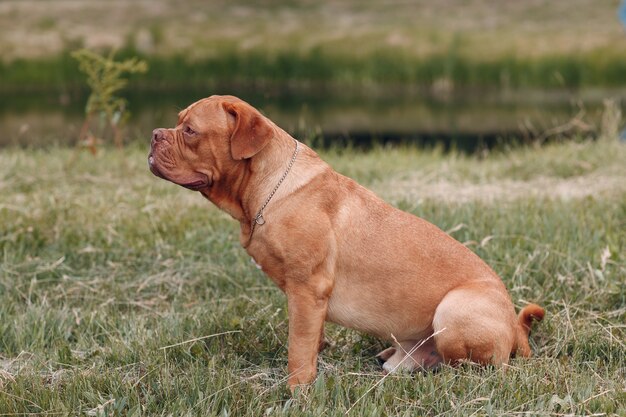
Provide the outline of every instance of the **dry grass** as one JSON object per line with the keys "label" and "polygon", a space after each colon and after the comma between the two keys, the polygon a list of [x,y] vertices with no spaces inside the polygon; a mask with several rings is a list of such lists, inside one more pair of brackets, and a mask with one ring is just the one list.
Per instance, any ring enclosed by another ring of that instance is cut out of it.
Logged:
{"label": "dry grass", "polygon": [[540,158],[531,157],[534,151],[530,150],[515,157],[508,155],[495,155],[487,159],[479,166],[468,169],[467,164],[473,159],[459,156],[431,169],[399,173],[375,181],[371,186],[382,196],[391,202],[408,201],[434,200],[450,204],[459,204],[477,202],[504,204],[526,199],[552,199],[563,200],[593,198],[610,199],[621,198],[626,192],[626,165],[616,162],[622,158],[626,158],[623,145],[604,143],[605,153],[595,153],[596,144],[585,142],[576,144],[569,144],[566,150],[559,144],[544,147],[544,156]]}
{"label": "dry grass", "polygon": [[585,175],[573,178],[536,178],[528,181],[504,180],[478,184],[467,182],[454,182],[443,180],[432,182],[423,182],[423,178],[419,176],[399,179],[392,179],[375,184],[374,188],[389,201],[432,199],[446,203],[466,203],[480,201],[490,203],[508,203],[527,198],[570,200],[594,197],[599,198],[609,198],[626,193],[626,176]]}
{"label": "dry grass", "polygon": [[530,198],[563,200],[591,198],[611,199],[620,198],[626,191],[626,165],[620,162],[626,158],[624,146],[615,140],[601,139],[597,143],[588,141],[573,141],[567,144],[556,143],[539,147],[532,146],[514,151],[488,151],[478,164],[475,156],[453,153],[442,160],[432,156],[441,154],[439,150],[423,153],[411,148],[382,149],[361,155],[362,159],[359,163],[343,166],[343,156],[327,155],[333,165],[348,175],[360,178],[386,200],[397,203],[404,201],[416,203],[427,200],[434,200],[449,204],[461,204],[475,202],[505,204]]}

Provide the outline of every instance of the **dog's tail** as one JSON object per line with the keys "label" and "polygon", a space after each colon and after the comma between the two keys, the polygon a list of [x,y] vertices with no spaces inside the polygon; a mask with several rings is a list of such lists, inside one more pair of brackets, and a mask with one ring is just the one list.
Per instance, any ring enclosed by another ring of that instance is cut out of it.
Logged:
{"label": "dog's tail", "polygon": [[517,342],[513,352],[523,357],[531,357],[531,350],[528,341],[528,339],[533,321],[540,321],[544,318],[545,312],[543,308],[535,304],[529,304],[520,311],[518,318]]}

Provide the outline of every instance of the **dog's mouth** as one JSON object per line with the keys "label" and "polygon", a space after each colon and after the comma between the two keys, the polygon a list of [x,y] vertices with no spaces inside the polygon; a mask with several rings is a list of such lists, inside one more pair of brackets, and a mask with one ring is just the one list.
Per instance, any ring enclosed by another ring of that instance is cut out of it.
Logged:
{"label": "dog's mouth", "polygon": [[164,176],[159,170],[156,165],[155,162],[154,156],[150,153],[148,157],[148,165],[151,172],[156,176],[166,180],[170,180]]}
{"label": "dog's mouth", "polygon": [[209,179],[205,174],[197,173],[201,178],[191,182],[179,182],[172,179],[168,177],[159,170],[155,162],[154,156],[151,153],[148,157],[148,163],[150,171],[156,176],[158,177],[174,183],[183,187],[194,191],[198,191],[205,188],[209,186]]}

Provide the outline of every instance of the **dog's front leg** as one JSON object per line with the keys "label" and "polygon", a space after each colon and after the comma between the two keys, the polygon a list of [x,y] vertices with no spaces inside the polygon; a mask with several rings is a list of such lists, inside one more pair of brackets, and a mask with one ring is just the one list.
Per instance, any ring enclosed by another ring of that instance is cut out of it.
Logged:
{"label": "dog's front leg", "polygon": [[303,286],[287,291],[289,324],[288,355],[288,369],[289,375],[288,384],[292,391],[298,385],[311,383],[315,378],[317,373],[317,359],[328,303],[328,296],[327,291],[318,291]]}

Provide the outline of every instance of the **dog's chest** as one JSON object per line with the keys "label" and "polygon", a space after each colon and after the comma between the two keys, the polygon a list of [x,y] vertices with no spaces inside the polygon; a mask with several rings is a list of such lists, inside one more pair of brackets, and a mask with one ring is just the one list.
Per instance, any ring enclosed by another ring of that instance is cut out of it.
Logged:
{"label": "dog's chest", "polygon": [[248,251],[250,258],[250,262],[258,269],[262,271],[267,276],[284,292],[285,290],[285,269],[283,265],[275,260],[276,258],[272,256],[267,250],[257,250],[255,251]]}

